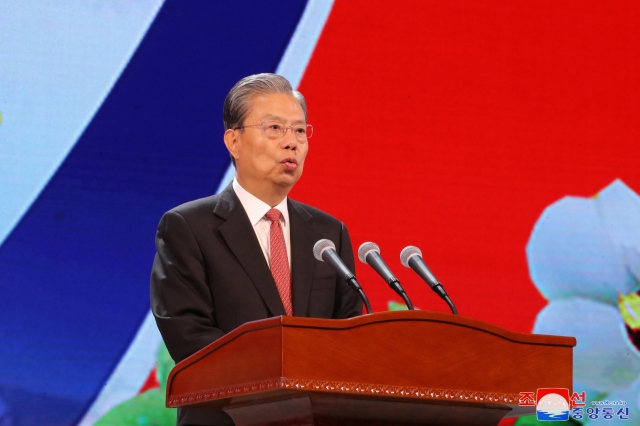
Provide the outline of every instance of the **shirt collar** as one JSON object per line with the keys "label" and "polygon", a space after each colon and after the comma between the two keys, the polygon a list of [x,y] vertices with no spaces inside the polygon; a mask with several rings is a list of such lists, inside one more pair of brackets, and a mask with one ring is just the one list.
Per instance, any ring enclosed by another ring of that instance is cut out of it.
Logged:
{"label": "shirt collar", "polygon": [[[263,219],[265,215],[271,208],[270,206],[247,191],[238,183],[236,178],[234,178],[232,184],[234,190],[246,212],[253,227],[255,227],[261,219]],[[279,204],[273,207],[281,212],[286,227],[289,221],[287,202],[287,197],[285,197]]]}

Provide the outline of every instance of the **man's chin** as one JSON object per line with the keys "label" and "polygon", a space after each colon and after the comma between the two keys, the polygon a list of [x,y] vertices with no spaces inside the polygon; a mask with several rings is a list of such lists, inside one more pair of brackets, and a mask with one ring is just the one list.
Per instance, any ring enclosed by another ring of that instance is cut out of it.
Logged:
{"label": "man's chin", "polygon": [[288,187],[289,188],[293,187],[297,182],[299,179],[301,175],[298,173],[284,173],[276,183],[279,186],[284,188]]}

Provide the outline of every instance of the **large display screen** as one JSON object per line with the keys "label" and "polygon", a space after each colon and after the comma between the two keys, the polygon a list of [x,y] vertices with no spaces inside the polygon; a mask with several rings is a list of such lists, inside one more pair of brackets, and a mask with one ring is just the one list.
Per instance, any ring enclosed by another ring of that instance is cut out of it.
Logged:
{"label": "large display screen", "polygon": [[[631,422],[640,422],[640,197],[640,82],[640,5],[636,2],[383,1],[335,0],[259,2],[70,0],[63,2],[0,2],[0,360],[0,425],[175,424],[175,411],[164,408],[164,381],[172,364],[149,312],[149,281],[157,223],[164,212],[179,204],[219,192],[234,177],[223,141],[222,104],[227,92],[241,77],[260,72],[280,72],[306,96],[313,133],[303,176],[289,196],[333,214],[347,225],[355,250],[362,242],[374,241],[418,309],[449,312],[447,305],[398,258],[403,247],[415,244],[462,314],[518,332],[576,336],[573,388],[598,398],[627,402]],[[376,312],[403,308],[402,301],[369,266],[358,262],[355,271]]]}

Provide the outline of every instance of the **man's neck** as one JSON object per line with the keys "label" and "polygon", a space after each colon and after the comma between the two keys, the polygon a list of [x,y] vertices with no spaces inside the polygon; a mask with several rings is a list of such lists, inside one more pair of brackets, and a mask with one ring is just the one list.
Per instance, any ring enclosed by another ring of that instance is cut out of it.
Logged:
{"label": "man's neck", "polygon": [[274,207],[281,203],[287,196],[291,188],[283,187],[275,187],[272,185],[261,185],[251,184],[242,180],[236,173],[236,179],[238,183],[243,189],[270,206]]}

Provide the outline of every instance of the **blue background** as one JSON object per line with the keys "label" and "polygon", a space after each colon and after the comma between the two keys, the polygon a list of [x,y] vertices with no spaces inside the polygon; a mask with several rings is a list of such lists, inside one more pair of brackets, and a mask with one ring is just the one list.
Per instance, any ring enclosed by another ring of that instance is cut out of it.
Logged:
{"label": "blue background", "polygon": [[0,251],[0,299],[3,320],[0,329],[0,391],[15,425],[67,425],[78,421],[113,370],[149,310],[149,275],[154,253],[155,227],[163,213],[178,204],[214,193],[230,162],[222,140],[222,103],[230,87],[244,75],[275,70],[306,4],[300,1],[256,2],[167,1],[111,92],[49,184],[2,245]]}

